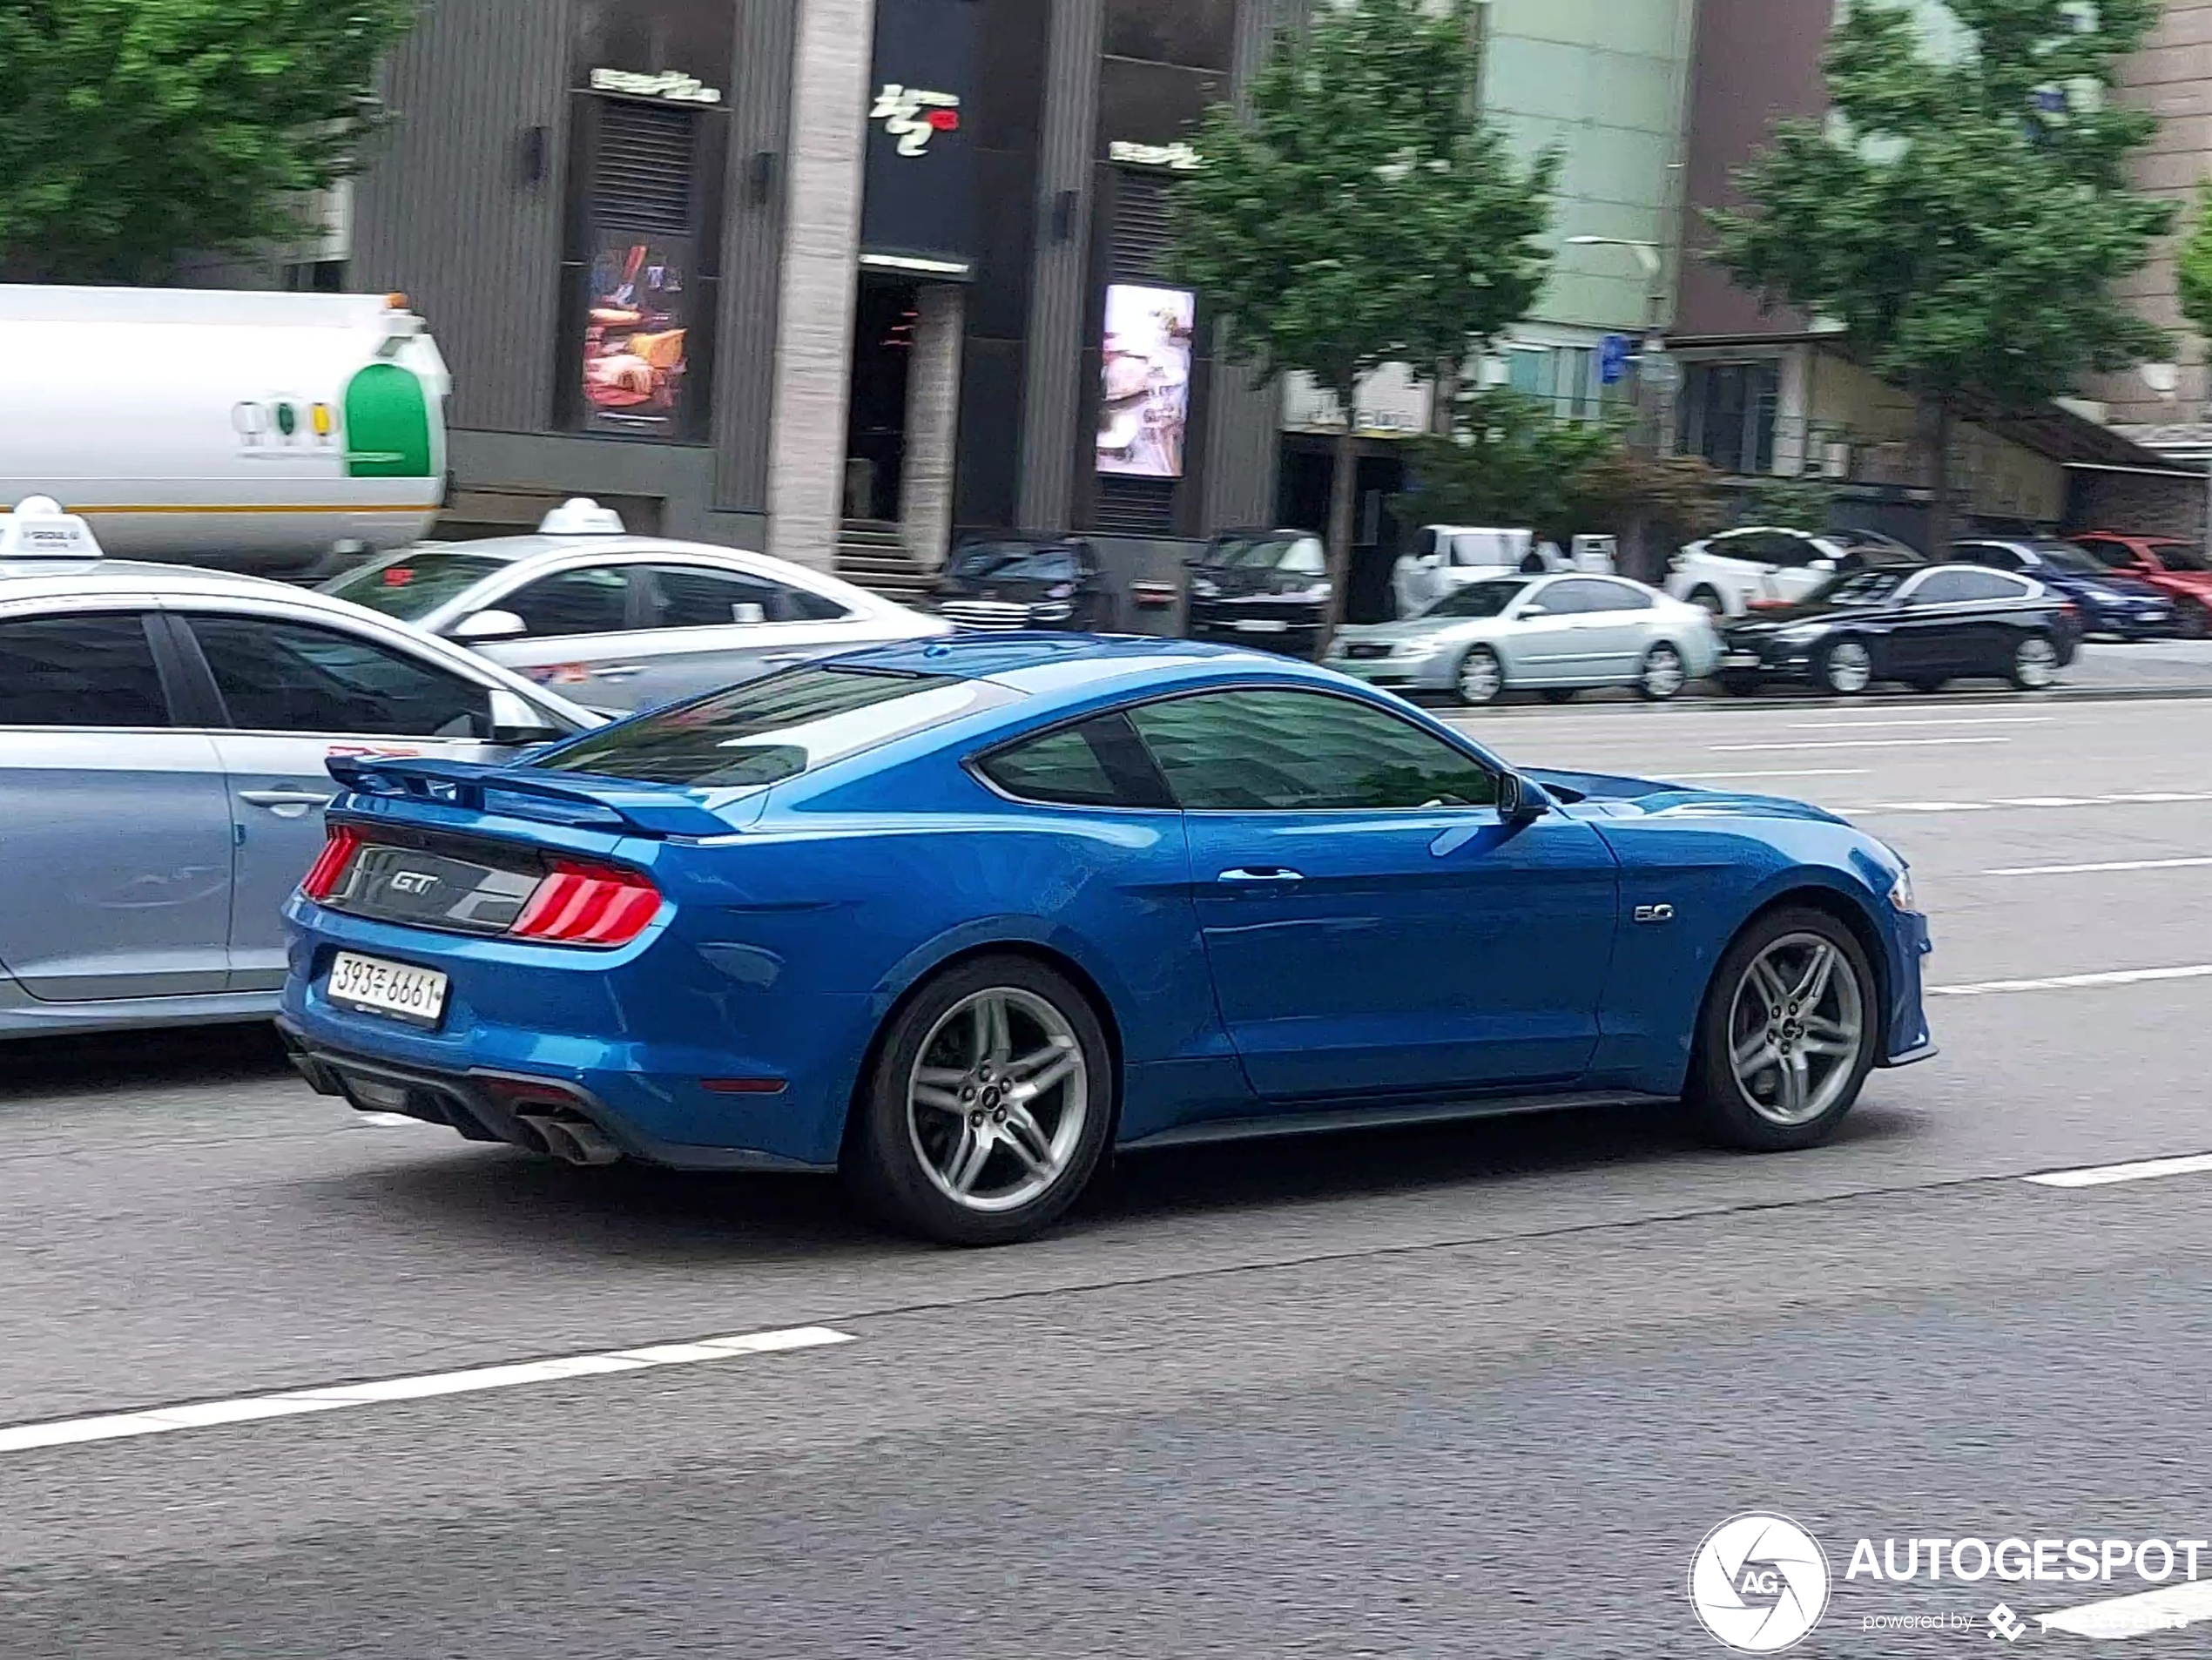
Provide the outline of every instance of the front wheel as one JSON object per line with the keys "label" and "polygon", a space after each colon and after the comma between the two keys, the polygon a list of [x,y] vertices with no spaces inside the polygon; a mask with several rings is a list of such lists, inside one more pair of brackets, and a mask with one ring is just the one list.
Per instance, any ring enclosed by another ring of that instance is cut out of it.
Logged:
{"label": "front wheel", "polygon": [[2060,665],[2060,656],[2057,645],[2048,636],[2039,634],[2026,637],[2016,645],[2009,677],[2015,686],[2025,691],[2047,690],[2055,681]]}
{"label": "front wheel", "polygon": [[1505,689],[1503,670],[1494,652],[1487,646],[1477,645],[1471,648],[1460,662],[1454,678],[1454,691],[1460,702],[1469,706],[1482,706],[1495,703]]}
{"label": "front wheel", "polygon": [[1855,696],[1865,692],[1873,682],[1873,671],[1871,652],[1862,642],[1846,639],[1831,645],[1821,656],[1815,668],[1815,679],[1825,690],[1838,696]]}
{"label": "front wheel", "polygon": [[1686,669],[1679,651],[1671,644],[1663,641],[1653,644],[1645,657],[1639,676],[1638,691],[1646,700],[1661,702],[1671,700],[1679,695],[1687,683]]}
{"label": "front wheel", "polygon": [[1847,928],[1825,911],[1791,908],[1757,918],[1724,952],[1699,1018],[1687,1101],[1709,1132],[1725,1144],[1756,1151],[1797,1151],[1826,1141],[1855,1103],[1874,1062],[1880,1024],[1878,983],[1861,945]]}
{"label": "front wheel", "polygon": [[1111,1053],[1098,1018],[1087,998],[1061,975],[1026,957],[1006,955],[975,959],[932,980],[894,1016],[865,1086],[842,1170],[863,1207],[890,1226],[944,1245],[1005,1245],[1034,1236],[1059,1218],[1081,1193],[1100,1161],[1109,1132],[1114,1097]]}

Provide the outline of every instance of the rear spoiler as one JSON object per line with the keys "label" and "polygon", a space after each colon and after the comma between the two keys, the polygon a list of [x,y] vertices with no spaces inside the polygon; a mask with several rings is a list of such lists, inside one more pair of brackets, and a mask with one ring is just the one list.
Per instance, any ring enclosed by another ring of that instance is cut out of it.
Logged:
{"label": "rear spoiler", "polygon": [[[637,834],[658,837],[698,837],[730,834],[737,827],[679,788],[569,776],[555,777],[532,770],[431,759],[384,759],[332,756],[326,762],[331,776],[349,791],[373,797],[396,798],[477,812],[502,812],[572,825],[613,822]],[[531,803],[542,803],[549,810],[535,813],[527,811]],[[497,807],[487,806],[487,796],[502,798]]]}

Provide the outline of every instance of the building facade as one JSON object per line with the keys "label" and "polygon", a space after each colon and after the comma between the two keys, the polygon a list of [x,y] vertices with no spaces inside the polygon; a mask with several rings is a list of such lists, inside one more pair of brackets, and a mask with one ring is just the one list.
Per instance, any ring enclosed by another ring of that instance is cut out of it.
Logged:
{"label": "building facade", "polygon": [[1278,393],[1215,361],[1204,306],[1165,269],[1165,196],[1204,109],[1233,97],[1300,0],[429,0],[388,71],[390,123],[351,192],[343,245],[294,273],[300,282],[405,292],[434,327],[454,370],[448,534],[480,534],[529,525],[564,495],[597,495],[639,528],[745,545],[895,583],[934,568],[964,531],[1087,530],[1162,547],[1268,516],[1274,503]]}

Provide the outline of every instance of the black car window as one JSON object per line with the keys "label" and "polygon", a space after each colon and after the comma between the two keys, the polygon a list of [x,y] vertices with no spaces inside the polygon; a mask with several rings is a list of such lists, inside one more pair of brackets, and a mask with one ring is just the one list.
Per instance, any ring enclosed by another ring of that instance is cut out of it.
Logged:
{"label": "black car window", "polygon": [[2204,550],[2175,541],[2161,541],[2151,544],[2151,552],[2155,562],[2169,571],[2191,572],[2205,572],[2212,570],[2212,561],[2209,561]]}
{"label": "black car window", "polygon": [[1960,559],[1976,565],[1997,570],[2015,570],[2026,568],[2029,561],[2014,550],[1995,543],[1970,543],[1959,544],[1954,550],[1954,555]]}
{"label": "black car window", "polygon": [[667,628],[726,626],[742,623],[780,623],[833,619],[848,614],[842,604],[796,586],[745,572],[704,566],[668,565],[645,568],[652,584],[654,626]]}
{"label": "black car window", "polygon": [[351,572],[324,585],[322,591],[408,621],[422,617],[504,568],[505,561],[482,554],[423,549],[394,561]]}
{"label": "black car window", "polygon": [[193,615],[187,621],[224,700],[232,725],[243,730],[287,732],[457,738],[483,737],[489,732],[489,699],[485,687],[377,642],[332,629],[261,617]]}
{"label": "black car window", "polygon": [[1955,566],[1939,570],[1928,575],[1911,593],[1912,602],[1922,605],[1955,604],[2017,597],[2027,590],[2020,581],[2006,574],[1968,566]]}
{"label": "black car window", "polygon": [[1431,606],[1425,615],[1431,617],[1490,617],[1499,616],[1531,585],[1526,578],[1484,580],[1472,583],[1449,592]]}
{"label": "black car window", "polygon": [[1491,806],[1496,800],[1496,778],[1474,758],[1398,716],[1352,698],[1298,691],[1252,689],[1210,692],[1139,705],[1129,716],[1181,806],[1193,811],[1293,812],[1418,809],[1435,806]]}
{"label": "black car window", "polygon": [[1022,694],[987,681],[949,677],[809,666],[793,669],[594,732],[550,753],[533,759],[533,765],[553,772],[588,773],[689,787],[760,788],[957,718],[1018,701]]}
{"label": "black car window", "polygon": [[1553,616],[1573,615],[1604,609],[1598,590],[1601,585],[1594,582],[1570,580],[1549,584],[1534,597],[1534,603],[1542,608],[1546,614]]}
{"label": "black car window", "polygon": [[167,727],[171,719],[144,619],[138,613],[108,612],[0,622],[0,726]]}
{"label": "black car window", "polygon": [[1871,606],[1886,602],[1902,584],[1908,573],[1898,569],[1875,569],[1863,570],[1840,578],[1818,597],[1823,604],[1844,606]]}
{"label": "black car window", "polygon": [[629,580],[627,567],[606,566],[570,570],[542,578],[496,603],[496,609],[510,611],[523,618],[531,637],[553,638],[624,631],[628,627],[627,604]]}
{"label": "black car window", "polygon": [[976,769],[1005,793],[1019,799],[1051,805],[1161,809],[1174,806],[1125,715],[1116,712],[1021,741],[982,759]]}
{"label": "black car window", "polygon": [[2082,549],[2070,542],[2047,541],[2035,544],[2037,559],[2043,564],[2060,570],[2080,575],[2101,575],[2103,565]]}
{"label": "black car window", "polygon": [[1041,547],[1029,543],[983,543],[966,548],[954,557],[951,574],[961,580],[978,583],[991,580],[1045,581],[1076,581],[1081,574],[1076,552],[1070,547],[1059,545]]}
{"label": "black car window", "polygon": [[2101,566],[2109,570],[2128,570],[2136,566],[2134,553],[2125,544],[2101,538],[2079,538],[2075,544],[2092,556]]}

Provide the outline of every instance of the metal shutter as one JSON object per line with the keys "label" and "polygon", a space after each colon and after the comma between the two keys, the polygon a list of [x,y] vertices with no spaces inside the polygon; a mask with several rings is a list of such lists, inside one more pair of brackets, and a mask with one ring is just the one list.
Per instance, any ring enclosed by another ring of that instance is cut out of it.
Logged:
{"label": "metal shutter", "polygon": [[1110,280],[1116,281],[1149,282],[1161,280],[1170,238],[1170,179],[1149,173],[1123,169],[1116,174],[1109,261]]}
{"label": "metal shutter", "polygon": [[601,105],[597,151],[592,179],[590,206],[595,220],[641,230],[685,231],[693,227],[694,194],[695,117],[691,111],[649,103],[608,99]]}

